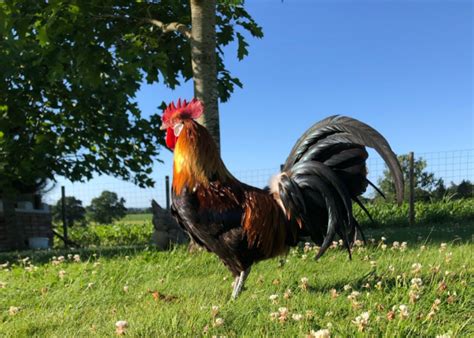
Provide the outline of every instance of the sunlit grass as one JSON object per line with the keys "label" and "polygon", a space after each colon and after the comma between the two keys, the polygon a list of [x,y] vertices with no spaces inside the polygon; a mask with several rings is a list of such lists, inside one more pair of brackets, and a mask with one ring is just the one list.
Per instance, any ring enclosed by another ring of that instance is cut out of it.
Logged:
{"label": "sunlit grass", "polygon": [[[232,277],[214,255],[204,252],[188,254],[185,247],[177,247],[171,252],[157,252],[146,247],[101,250],[63,251],[0,256],[0,336],[110,336],[122,333],[132,336],[208,335],[247,336],[301,336],[329,332],[333,336],[352,336],[368,334],[374,336],[433,336],[447,334],[454,336],[472,336],[473,276],[472,254],[474,246],[470,240],[453,240],[449,236],[445,244],[439,241],[408,241],[405,245],[395,234],[378,234],[373,244],[355,248],[353,260],[339,247],[331,249],[318,263],[313,260],[314,247],[308,246],[293,250],[282,260],[276,259],[256,264],[246,284],[246,289],[236,301],[230,301]],[[381,241],[381,235],[388,237],[385,242]]]}

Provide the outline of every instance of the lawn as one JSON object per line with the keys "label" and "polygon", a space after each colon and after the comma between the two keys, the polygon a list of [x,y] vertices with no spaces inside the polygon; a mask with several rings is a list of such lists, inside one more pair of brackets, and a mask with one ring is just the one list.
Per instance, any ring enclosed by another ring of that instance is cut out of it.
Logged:
{"label": "lawn", "polygon": [[[275,259],[257,264],[250,275],[244,293],[235,301],[230,300],[232,277],[214,255],[204,252],[188,254],[185,247],[177,247],[170,252],[157,252],[147,247],[109,248],[0,255],[0,336],[112,336],[117,334],[115,325],[119,320],[128,322],[123,332],[130,336],[211,335],[242,336],[303,336],[325,329],[333,336],[433,336],[447,334],[454,336],[473,336],[473,250],[472,237],[474,223],[456,228],[445,226],[412,228],[399,231],[377,230],[371,234],[377,236],[373,244],[357,247],[351,262],[342,248],[333,248],[318,262],[313,261],[314,247],[293,249],[283,260]],[[415,238],[405,245],[401,242],[406,237]]]}

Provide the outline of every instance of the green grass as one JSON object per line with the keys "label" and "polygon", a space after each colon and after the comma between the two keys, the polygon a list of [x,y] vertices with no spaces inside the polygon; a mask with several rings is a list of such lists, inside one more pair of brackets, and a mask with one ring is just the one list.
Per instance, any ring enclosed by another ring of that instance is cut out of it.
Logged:
{"label": "green grass", "polygon": [[[9,266],[0,270],[0,281],[6,284],[0,290],[0,336],[14,337],[115,336],[115,322],[122,320],[128,321],[127,336],[168,336],[177,335],[200,336],[207,331],[208,335],[245,336],[303,336],[314,330],[328,327],[333,336],[434,336],[448,333],[452,336],[474,336],[472,310],[474,306],[472,238],[474,223],[457,228],[443,226],[403,229],[398,233],[377,229],[368,236],[376,235],[378,239],[375,244],[355,249],[352,262],[342,249],[330,249],[320,261],[316,262],[311,258],[315,252],[309,252],[305,259],[303,248],[291,250],[283,266],[278,258],[255,265],[246,284],[246,289],[236,301],[230,301],[231,275],[214,255],[204,252],[189,255],[184,247],[178,247],[170,252],[158,252],[146,247],[101,248],[67,252],[63,251],[12,253],[0,255],[0,263],[10,262]],[[417,303],[410,303],[409,293],[412,278],[421,278],[423,283]],[[362,333],[352,321],[366,310],[370,312],[369,322]],[[288,319],[282,322],[272,320],[270,315],[281,307],[286,307],[289,312]],[[393,241],[409,238],[406,251],[390,249]],[[224,325],[216,326],[210,309],[214,305],[219,307],[217,317],[224,319]],[[408,306],[408,317],[402,320],[398,309],[401,304]],[[431,320],[426,318],[437,298],[441,301]],[[360,292],[356,306],[347,298],[353,290]],[[66,255],[65,261],[57,265],[52,264],[52,256]],[[68,253],[81,255],[81,263],[67,258]],[[386,236],[388,247],[383,251],[379,237]],[[417,273],[412,271],[413,263],[421,263],[421,271]],[[301,287],[303,277],[308,277],[308,286],[305,291]],[[392,307],[396,307],[392,321],[386,318]],[[8,314],[11,306],[19,307],[18,314]],[[291,318],[293,314],[301,314],[304,318],[298,321]],[[288,288],[293,293],[288,300],[283,297]],[[440,243],[443,239],[447,244],[446,250],[440,250]],[[336,289],[339,297],[331,298],[331,289]],[[274,304],[268,297],[273,294],[279,296]],[[26,256],[31,258],[26,264],[19,260]],[[162,296],[155,300],[155,290]],[[381,289],[375,288],[377,282],[381,282]],[[351,290],[344,290],[345,285],[351,285]],[[60,271],[64,271],[64,278],[59,278]],[[427,245],[425,250],[420,249],[421,245]]]}

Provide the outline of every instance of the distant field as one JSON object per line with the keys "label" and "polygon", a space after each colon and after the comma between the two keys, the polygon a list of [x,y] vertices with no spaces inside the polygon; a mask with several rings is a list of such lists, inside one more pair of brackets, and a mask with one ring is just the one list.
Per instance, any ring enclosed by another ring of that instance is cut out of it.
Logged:
{"label": "distant field", "polygon": [[[204,252],[188,254],[185,247],[178,247],[169,252],[157,252],[143,245],[132,248],[102,248],[68,251],[32,252],[0,254],[0,337],[24,337],[115,336],[115,322],[123,319],[128,325],[125,329],[127,336],[224,336],[269,336],[300,337],[325,329],[333,336],[348,337],[362,336],[393,337],[446,335],[464,337],[474,337],[472,313],[474,294],[473,244],[472,235],[474,227],[473,223],[460,226],[451,225],[371,232],[375,237],[375,244],[356,248],[351,262],[342,248],[332,249],[318,262],[313,261],[314,251],[301,248],[291,251],[282,265],[278,258],[257,264],[250,275],[244,293],[235,301],[230,301],[231,275],[214,255]],[[411,235],[413,239],[404,244],[403,240]],[[386,237],[385,245],[381,240],[381,235]]]}
{"label": "distant field", "polygon": [[150,213],[146,213],[142,214],[127,214],[124,218],[117,222],[130,223],[138,223],[147,222],[152,220],[152,214]]}

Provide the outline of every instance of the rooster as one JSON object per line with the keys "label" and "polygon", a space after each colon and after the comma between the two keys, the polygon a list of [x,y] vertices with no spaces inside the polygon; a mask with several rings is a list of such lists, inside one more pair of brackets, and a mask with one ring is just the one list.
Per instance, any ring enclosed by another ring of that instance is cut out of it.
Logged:
{"label": "rooster", "polygon": [[172,102],[163,112],[161,129],[166,130],[166,146],[174,152],[171,213],[196,243],[218,256],[235,278],[232,298],[236,298],[240,293],[253,264],[257,262],[284,254],[303,238],[308,236],[320,247],[316,259],[323,254],[338,234],[349,253],[358,233],[363,236],[358,223],[352,213],[352,201],[356,202],[366,211],[358,197],[364,193],[370,183],[367,177],[366,160],[368,156],[365,146],[374,148],[386,162],[394,178],[398,201],[401,202],[403,195],[403,177],[399,163],[388,143],[376,130],[357,120],[342,116],[331,116],[315,124],[302,135],[290,153],[280,173],[272,178],[268,187],[261,189],[240,182],[228,170],[220,157],[217,146],[207,129],[195,121],[203,112],[203,105],[196,98],[189,102],[179,100],[176,105]]}

